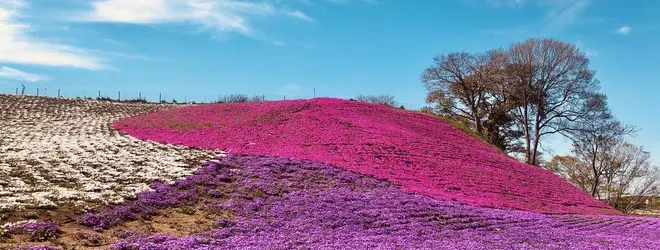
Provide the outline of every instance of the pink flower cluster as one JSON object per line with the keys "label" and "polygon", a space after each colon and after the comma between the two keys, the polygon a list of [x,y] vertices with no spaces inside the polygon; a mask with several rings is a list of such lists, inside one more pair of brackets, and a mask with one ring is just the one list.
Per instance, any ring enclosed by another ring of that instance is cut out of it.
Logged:
{"label": "pink flower cluster", "polygon": [[310,100],[192,106],[131,117],[117,121],[113,126],[139,139],[204,148],[221,149],[232,153],[275,156],[319,161],[353,171],[387,180],[401,186],[404,190],[441,199],[494,208],[506,208],[553,214],[619,214],[616,210],[593,198],[549,172],[539,168],[521,163],[492,147],[460,131],[441,119],[416,112],[393,109],[385,106],[337,99],[322,98]]}

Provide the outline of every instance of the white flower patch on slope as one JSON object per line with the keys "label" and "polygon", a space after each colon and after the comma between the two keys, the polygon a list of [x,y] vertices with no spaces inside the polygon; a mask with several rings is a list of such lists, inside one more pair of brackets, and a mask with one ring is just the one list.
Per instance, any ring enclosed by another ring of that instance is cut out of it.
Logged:
{"label": "white flower patch on slope", "polygon": [[145,189],[147,184],[156,181],[166,182],[189,175],[196,168],[200,166],[202,161],[212,159],[223,152],[201,150],[137,140],[111,128],[111,124],[119,118],[174,107],[173,105],[116,103],[102,101],[75,99],[66,99],[5,95],[0,95],[0,211],[24,207],[52,207],[66,202],[81,203],[116,203]]}

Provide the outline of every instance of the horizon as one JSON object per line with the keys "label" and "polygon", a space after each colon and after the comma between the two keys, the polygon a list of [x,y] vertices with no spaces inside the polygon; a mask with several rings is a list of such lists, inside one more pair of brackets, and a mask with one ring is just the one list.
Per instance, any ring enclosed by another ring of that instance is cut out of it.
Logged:
{"label": "horizon", "polygon": [[[501,47],[533,37],[550,37],[574,44],[587,54],[615,115],[624,123],[636,126],[641,131],[628,140],[650,151],[656,165],[660,164],[660,127],[654,96],[660,89],[653,81],[660,76],[654,67],[660,63],[660,50],[655,46],[660,40],[656,16],[660,11],[660,3],[648,0],[633,4],[611,1],[579,0],[484,0],[418,1],[415,5],[397,1],[375,0],[271,0],[261,1],[205,0],[181,9],[182,0],[154,0],[134,1],[112,0],[94,1],[0,0],[0,91],[11,94],[25,83],[27,94],[34,94],[37,87],[52,97],[59,88],[68,96],[96,96],[97,92],[114,99],[120,90],[123,98],[144,96],[153,101],[162,92],[167,100],[207,102],[220,95],[234,94],[265,95],[267,100],[296,99],[316,97],[354,98],[358,95],[392,95],[408,109],[417,109],[425,105],[426,92],[420,80],[423,70],[431,64],[434,55],[460,51],[477,52]],[[570,143],[556,136],[546,143],[558,154],[570,154]]]}

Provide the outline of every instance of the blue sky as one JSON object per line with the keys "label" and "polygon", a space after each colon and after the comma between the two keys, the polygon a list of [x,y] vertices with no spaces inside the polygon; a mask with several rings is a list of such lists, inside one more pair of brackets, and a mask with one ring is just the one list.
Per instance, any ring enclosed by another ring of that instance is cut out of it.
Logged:
{"label": "blue sky", "polygon": [[[114,97],[121,90],[124,97],[137,97],[139,91],[152,100],[162,92],[168,99],[211,100],[222,94],[239,93],[265,95],[269,99],[312,97],[315,88],[317,95],[347,98],[362,94],[392,94],[408,108],[418,108],[424,105],[425,90],[418,79],[435,54],[462,51],[476,52],[499,47],[531,37],[551,37],[576,44],[588,55],[615,114],[625,122],[636,126],[642,131],[631,141],[642,145],[660,159],[660,104],[655,96],[659,93],[660,66],[660,2],[651,0],[628,1],[600,0],[266,0],[259,1],[210,0],[0,0],[0,91],[11,92],[25,83],[29,92],[45,88],[50,96],[59,88],[69,96],[97,95],[98,91]],[[548,144],[559,153],[565,153],[568,147],[562,139],[553,139]]]}

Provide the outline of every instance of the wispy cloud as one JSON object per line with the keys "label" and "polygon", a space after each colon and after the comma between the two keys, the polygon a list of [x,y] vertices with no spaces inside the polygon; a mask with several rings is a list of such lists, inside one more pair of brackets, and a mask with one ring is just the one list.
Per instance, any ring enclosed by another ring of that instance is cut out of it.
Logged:
{"label": "wispy cloud", "polygon": [[536,20],[528,24],[519,27],[491,30],[486,32],[492,34],[520,34],[520,31],[534,30],[537,31],[537,36],[542,36],[553,35],[560,32],[569,27],[582,21],[581,16],[591,3],[591,0],[483,0],[487,4],[495,7],[506,6],[512,8],[518,8],[531,5],[535,5],[546,9],[545,14]]}
{"label": "wispy cloud", "polygon": [[313,5],[319,3],[328,3],[341,4],[356,3],[360,3],[375,4],[379,2],[378,0],[272,0],[277,4],[281,4],[285,2],[300,3],[309,5]]}
{"label": "wispy cloud", "polygon": [[273,45],[281,47],[285,47],[286,45],[286,43],[280,41],[277,41],[273,42]]}
{"label": "wispy cloud", "polygon": [[626,35],[630,33],[632,31],[632,27],[628,26],[623,26],[619,28],[615,31],[618,33],[622,35]]}
{"label": "wispy cloud", "polygon": [[91,12],[85,13],[77,18],[79,21],[146,24],[185,23],[195,25],[203,29],[208,29],[223,33],[237,32],[246,35],[254,35],[254,29],[249,22],[254,18],[278,15],[283,15],[308,21],[313,19],[299,11],[286,11],[278,9],[266,2],[261,3],[233,0],[115,0],[99,0],[91,3],[92,8]]}
{"label": "wispy cloud", "polygon": [[578,40],[575,44],[581,51],[585,53],[586,56],[590,57],[594,57],[598,55],[598,52],[594,49],[586,46],[584,42],[580,40]]}
{"label": "wispy cloud", "polygon": [[355,2],[364,3],[373,4],[378,3],[378,0],[328,0],[326,1],[337,3],[346,3]]}
{"label": "wispy cloud", "polygon": [[552,34],[557,33],[561,31],[565,28],[573,24],[578,21],[580,16],[583,12],[590,5],[590,0],[559,0],[553,1],[550,5],[550,9],[547,14],[545,20],[546,24],[542,32],[548,34]]}
{"label": "wispy cloud", "polygon": [[80,68],[93,70],[105,68],[100,59],[94,56],[87,50],[63,44],[45,41],[33,35],[34,28],[27,23],[20,21],[21,15],[21,11],[28,7],[24,0],[0,0],[0,62],[6,62],[18,64],[29,64],[51,66]]}
{"label": "wispy cloud", "polygon": [[1,66],[3,67],[0,67],[0,78],[29,82],[37,82],[42,81],[48,79],[48,77],[46,77],[26,72],[16,69],[5,66]]}
{"label": "wispy cloud", "polygon": [[284,12],[288,15],[297,19],[299,19],[308,22],[315,22],[315,20],[308,16],[304,13],[298,10],[294,10],[296,11],[290,11]]}

